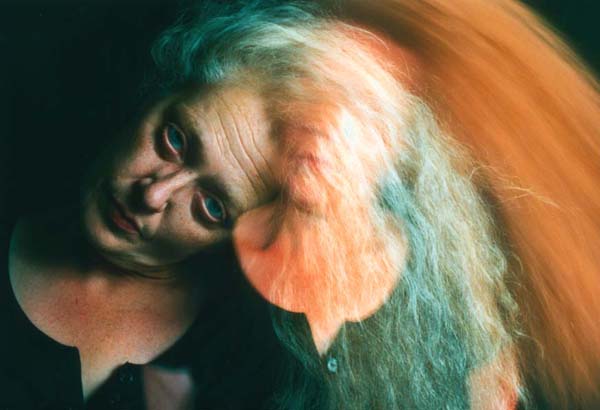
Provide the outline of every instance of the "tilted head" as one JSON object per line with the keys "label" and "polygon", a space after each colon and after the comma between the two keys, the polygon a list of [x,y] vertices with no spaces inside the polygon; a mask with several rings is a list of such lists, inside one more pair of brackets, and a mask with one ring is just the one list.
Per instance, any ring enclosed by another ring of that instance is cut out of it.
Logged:
{"label": "tilted head", "polygon": [[[246,89],[259,99],[264,109],[274,156],[266,158],[274,189],[270,200],[242,215],[234,224],[233,239],[243,271],[259,292],[276,307],[273,320],[281,340],[295,353],[311,378],[328,387],[326,396],[294,396],[294,392],[306,391],[308,380],[289,382],[287,395],[279,397],[300,408],[314,400],[325,400],[334,409],[353,396],[356,408],[423,408],[440,407],[465,408],[469,400],[469,377],[484,364],[493,370],[507,370],[501,379],[490,381],[516,390],[517,378],[513,368],[495,364],[495,358],[512,349],[510,318],[515,306],[502,281],[507,267],[491,216],[472,179],[472,163],[438,128],[429,109],[407,90],[413,86],[411,56],[381,35],[330,16],[305,3],[252,1],[234,5],[204,3],[199,10],[191,11],[160,37],[153,50],[166,96],[177,90]],[[337,356],[341,367],[331,379],[321,362],[324,354]],[[288,312],[304,312],[307,322]]]}
{"label": "tilted head", "polygon": [[84,227],[92,244],[109,260],[125,268],[144,271],[167,270],[199,252],[226,241],[236,220],[241,214],[270,200],[274,193],[274,179],[271,167],[276,155],[271,138],[271,123],[261,97],[251,89],[242,87],[224,86],[181,91],[161,100],[150,108],[133,127],[125,131],[98,161],[88,178],[87,191],[84,197]]}

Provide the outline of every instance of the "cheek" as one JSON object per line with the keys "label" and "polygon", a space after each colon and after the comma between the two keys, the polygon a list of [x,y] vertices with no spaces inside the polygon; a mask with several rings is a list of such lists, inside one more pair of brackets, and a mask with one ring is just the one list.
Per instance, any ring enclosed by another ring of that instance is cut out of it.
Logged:
{"label": "cheek", "polygon": [[155,149],[153,136],[150,129],[139,129],[141,130],[123,132],[107,143],[105,150],[100,153],[90,170],[89,175],[91,180],[113,179],[128,176],[142,175],[148,172],[156,161],[158,157]]}
{"label": "cheek", "polygon": [[158,159],[156,154],[151,136],[142,136],[134,136],[128,141],[124,141],[116,147],[113,153],[106,162],[108,166],[106,170],[108,174],[117,178],[122,177],[137,177],[146,175],[151,172]]}

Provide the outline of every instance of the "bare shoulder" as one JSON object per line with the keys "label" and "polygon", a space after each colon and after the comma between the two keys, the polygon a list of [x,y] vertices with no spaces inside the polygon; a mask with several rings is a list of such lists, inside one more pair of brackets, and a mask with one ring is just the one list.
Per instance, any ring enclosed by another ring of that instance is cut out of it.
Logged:
{"label": "bare shoulder", "polygon": [[48,230],[48,225],[35,220],[21,220],[16,226],[11,239],[9,266],[11,281],[17,301],[28,318],[39,330],[57,342],[64,345],[78,347],[81,359],[84,390],[89,392],[106,379],[113,369],[127,362],[137,364],[148,363],[168,348],[185,333],[195,318],[197,311],[196,292],[186,284],[155,282],[129,276],[116,275],[102,270],[83,270],[63,256],[69,252],[63,248],[66,241],[59,236],[53,237]]}

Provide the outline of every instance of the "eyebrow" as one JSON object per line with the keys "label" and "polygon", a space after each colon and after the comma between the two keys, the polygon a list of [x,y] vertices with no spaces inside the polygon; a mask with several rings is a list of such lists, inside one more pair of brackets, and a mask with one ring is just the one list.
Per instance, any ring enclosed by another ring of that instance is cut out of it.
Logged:
{"label": "eyebrow", "polygon": [[[187,114],[180,101],[176,101],[167,107],[163,116],[167,121],[175,123],[184,133],[188,142],[188,150],[193,153],[191,163],[198,164],[205,162],[205,152],[203,148],[201,133],[194,125]],[[208,175],[200,178],[199,182],[207,191],[217,196],[224,202],[232,221],[241,213],[242,207],[240,202],[236,200],[221,178],[216,175]]]}

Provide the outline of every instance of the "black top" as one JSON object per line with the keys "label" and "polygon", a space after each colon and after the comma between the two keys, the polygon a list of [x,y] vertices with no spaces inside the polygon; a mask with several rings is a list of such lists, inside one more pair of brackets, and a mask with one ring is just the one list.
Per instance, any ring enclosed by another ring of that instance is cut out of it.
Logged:
{"label": "black top", "polygon": [[[273,394],[284,363],[290,360],[273,333],[267,304],[253,291],[239,275],[232,275],[227,292],[218,295],[220,299],[202,311],[192,326],[178,342],[152,363],[157,365],[190,369],[196,385],[196,408],[202,410],[253,409],[268,409],[268,400]],[[0,337],[0,410],[61,409],[100,409],[141,410],[145,408],[140,366],[129,364],[119,367],[105,384],[84,404],[82,391],[80,361],[77,348],[63,345],[52,339],[32,324],[18,304],[11,286],[8,271],[8,250],[11,228],[4,225],[0,227],[0,321],[3,331]]]}

